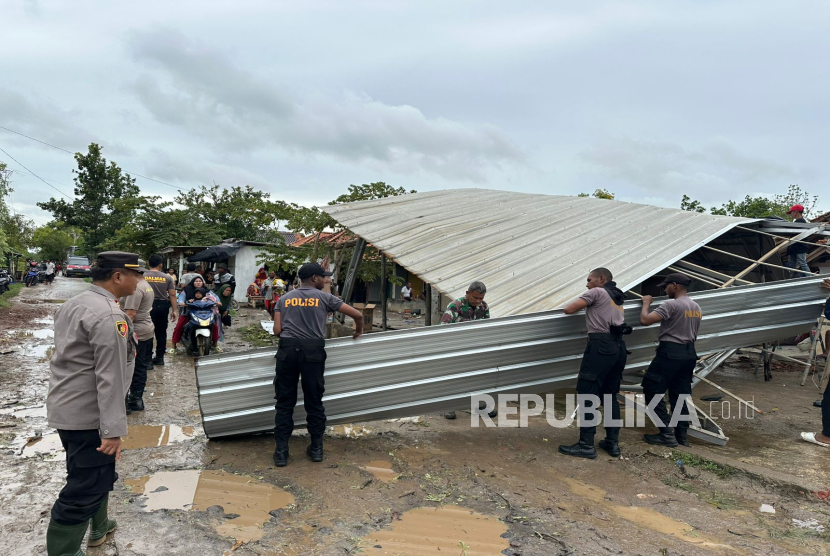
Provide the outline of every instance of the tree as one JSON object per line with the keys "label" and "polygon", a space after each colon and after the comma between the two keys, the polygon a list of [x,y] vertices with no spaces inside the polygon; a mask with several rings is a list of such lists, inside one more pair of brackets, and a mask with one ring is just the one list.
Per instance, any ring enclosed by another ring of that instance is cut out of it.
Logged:
{"label": "tree", "polygon": [[[798,203],[805,207],[804,217],[808,219],[818,203],[818,197],[800,189],[799,185],[791,184],[785,194],[777,194],[771,197],[765,196],[752,197],[747,194],[743,200],[737,201],[731,200],[718,207],[714,207],[710,209],[711,214],[750,218],[762,218],[771,216],[785,218],[790,207]],[[705,213],[705,209],[699,201],[691,199],[685,194],[681,201],[681,209]]]}
{"label": "tree", "polygon": [[119,166],[113,162],[109,162],[101,155],[102,149],[97,143],[91,143],[87,154],[75,153],[78,169],[73,171],[76,175],[74,179],[76,199],[71,203],[61,199],[51,198],[48,202],[38,203],[39,208],[52,212],[54,218],[81,229],[85,238],[83,251],[90,257],[109,239],[114,237],[119,230],[133,220],[134,214],[129,198],[139,197],[139,189],[135,184],[135,179],[128,174],[124,174]]}
{"label": "tree", "polygon": [[5,232],[5,224],[9,217],[9,210],[4,199],[12,192],[11,185],[11,171],[7,169],[7,164],[0,162],[0,254],[7,252],[11,249],[8,239]]}
{"label": "tree", "polygon": [[65,259],[67,255],[67,251],[73,244],[73,236],[67,231],[62,223],[50,223],[49,225],[41,226],[34,231],[33,238],[33,244],[41,250],[38,258],[44,260],[61,261]]}
{"label": "tree", "polygon": [[610,192],[605,189],[596,189],[593,194],[584,193],[580,193],[576,196],[583,198],[586,197],[593,197],[598,199],[615,200],[615,194]]}

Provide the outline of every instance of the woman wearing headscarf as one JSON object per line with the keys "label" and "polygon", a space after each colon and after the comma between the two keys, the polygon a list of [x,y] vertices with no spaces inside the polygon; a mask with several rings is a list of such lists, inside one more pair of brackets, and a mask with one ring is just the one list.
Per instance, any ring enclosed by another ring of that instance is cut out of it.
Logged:
{"label": "woman wearing headscarf", "polygon": [[186,309],[186,303],[199,300],[212,300],[215,304],[212,309],[216,316],[212,329],[211,334],[214,345],[222,338],[219,321],[220,321],[218,307],[219,301],[215,294],[206,289],[203,277],[197,276],[186,285],[179,295],[177,301],[182,310],[173,333],[172,339],[172,350],[175,352],[178,343],[180,343],[184,327],[190,319],[189,313]]}
{"label": "woman wearing headscarf", "polygon": [[221,322],[224,326],[231,326],[230,305],[233,298],[232,289],[230,285],[224,285],[218,292],[217,296],[220,304],[219,311]]}

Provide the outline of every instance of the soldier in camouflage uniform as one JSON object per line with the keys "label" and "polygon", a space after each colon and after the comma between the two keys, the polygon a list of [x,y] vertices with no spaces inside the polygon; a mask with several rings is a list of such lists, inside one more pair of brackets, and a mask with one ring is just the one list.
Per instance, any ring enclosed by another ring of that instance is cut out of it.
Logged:
{"label": "soldier in camouflage uniform", "polygon": [[[441,324],[446,324],[486,319],[490,319],[489,308],[484,299],[486,292],[486,286],[481,282],[475,281],[469,287],[464,296],[453,301],[449,304],[441,319]],[[444,414],[446,419],[456,419],[456,413],[453,411]],[[494,410],[488,414],[492,418],[497,415],[497,411]]]}

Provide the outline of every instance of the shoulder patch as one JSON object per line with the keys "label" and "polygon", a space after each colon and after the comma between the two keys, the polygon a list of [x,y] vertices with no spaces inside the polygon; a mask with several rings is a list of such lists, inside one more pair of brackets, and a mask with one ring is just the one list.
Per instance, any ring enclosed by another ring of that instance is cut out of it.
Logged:
{"label": "shoulder patch", "polygon": [[127,338],[128,328],[127,322],[122,320],[123,321],[117,321],[115,324],[117,331],[121,337]]}

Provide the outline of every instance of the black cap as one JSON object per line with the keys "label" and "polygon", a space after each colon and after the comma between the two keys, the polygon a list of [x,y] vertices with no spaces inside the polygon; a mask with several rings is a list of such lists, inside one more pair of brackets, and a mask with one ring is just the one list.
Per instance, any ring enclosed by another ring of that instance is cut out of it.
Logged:
{"label": "black cap", "polygon": [[657,287],[662,288],[672,283],[675,283],[682,286],[688,286],[691,282],[691,278],[684,274],[680,273],[673,273],[666,276],[663,280]]}
{"label": "black cap", "polygon": [[331,272],[326,272],[320,264],[316,263],[306,263],[298,270],[298,275],[301,280],[310,278],[314,276],[331,276],[334,274]]}
{"label": "black cap", "polygon": [[223,269],[228,270],[228,265],[225,263],[220,263],[217,268],[219,269]]}
{"label": "black cap", "polygon": [[116,251],[99,252],[96,263],[99,268],[125,268],[133,270],[143,274],[144,270],[139,263],[139,254]]}

